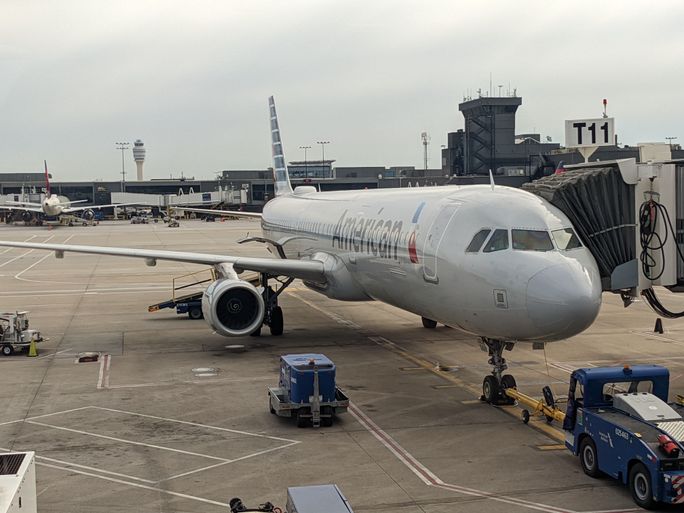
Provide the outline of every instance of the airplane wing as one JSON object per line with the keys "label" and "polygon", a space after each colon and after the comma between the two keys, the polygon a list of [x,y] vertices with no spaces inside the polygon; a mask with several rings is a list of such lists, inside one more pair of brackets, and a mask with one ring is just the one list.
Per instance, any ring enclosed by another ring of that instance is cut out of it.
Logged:
{"label": "airplane wing", "polygon": [[207,265],[232,264],[233,268],[238,274],[244,271],[264,272],[280,276],[287,276],[317,283],[326,283],[326,279],[323,263],[319,261],[304,260],[277,259],[254,257],[244,257],[223,255],[161,250],[154,250],[112,247],[84,246],[78,245],[0,241],[0,246],[46,250],[55,251],[57,257],[63,257],[64,252],[71,252],[128,257],[145,259],[148,265],[155,265],[157,260],[163,260],[192,263]]}
{"label": "airplane wing", "polygon": [[12,210],[25,211],[41,213],[43,212],[41,207],[40,206],[40,205],[36,207],[30,206],[16,206],[5,204],[0,204],[0,210],[4,209],[7,210]]}
{"label": "airplane wing", "polygon": [[42,204],[40,203],[26,202],[22,202],[10,200],[6,200],[2,205],[14,205],[25,206],[42,208]]}
{"label": "airplane wing", "polygon": [[183,207],[174,206],[171,210],[178,211],[184,211],[197,213],[214,215],[221,216],[225,216],[247,218],[262,219],[262,213],[252,212],[238,211],[228,210],[210,209]]}
{"label": "airplane wing", "polygon": [[61,202],[60,204],[66,207],[73,204],[80,203],[88,202],[90,200],[84,199],[83,200],[67,201]]}

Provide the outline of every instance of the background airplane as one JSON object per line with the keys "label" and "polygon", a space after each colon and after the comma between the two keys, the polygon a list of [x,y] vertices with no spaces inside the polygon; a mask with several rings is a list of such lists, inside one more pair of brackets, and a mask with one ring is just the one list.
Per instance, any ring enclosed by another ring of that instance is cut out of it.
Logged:
{"label": "background airplane", "polygon": [[[500,186],[448,186],[431,188],[319,192],[312,186],[290,187],[273,97],[269,101],[276,197],[265,206],[262,214],[246,213],[248,217],[260,217],[263,235],[240,241],[265,243],[278,258],[256,258],[174,251],[0,241],[0,246],[53,250],[60,259],[68,251],[85,253],[143,258],[151,267],[160,259],[214,266],[218,278],[206,290],[202,302],[203,316],[216,333],[226,336],[243,336],[259,332],[262,325],[269,325],[272,335],[282,335],[284,323],[278,297],[294,279],[301,279],[306,286],[330,298],[348,301],[379,300],[419,315],[425,328],[434,328],[438,322],[478,335],[494,369],[483,381],[483,393],[488,402],[501,403],[509,401],[503,390],[516,384],[512,375],[506,373],[505,350],[511,350],[516,343],[557,341],[576,335],[592,324],[601,305],[601,284],[596,262],[577,236],[567,216],[545,200],[526,191]],[[239,278],[239,274],[247,270],[260,273],[261,288]],[[245,213],[228,211],[228,215],[241,216]]]}
{"label": "background airplane", "polygon": [[[51,193],[50,183],[48,169],[46,161],[44,161],[45,176],[46,186],[44,198],[41,203],[37,203],[18,201],[10,201],[0,204],[0,209],[8,210],[12,212],[21,212],[23,220],[28,221],[34,216],[57,217],[63,214],[67,214],[82,213],[83,217],[91,220],[94,216],[94,210],[109,207],[123,206],[123,204],[89,205],[85,206],[73,207],[74,204],[87,202],[88,200],[69,201],[66,197]],[[42,217],[38,218],[42,221]]]}

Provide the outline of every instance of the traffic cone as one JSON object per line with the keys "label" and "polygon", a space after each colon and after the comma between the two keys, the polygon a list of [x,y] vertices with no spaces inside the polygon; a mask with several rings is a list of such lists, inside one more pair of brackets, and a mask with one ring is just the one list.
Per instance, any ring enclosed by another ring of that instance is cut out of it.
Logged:
{"label": "traffic cone", "polygon": [[654,329],[655,334],[656,333],[663,334],[664,332],[663,328],[662,321],[659,317],[658,319],[657,317]]}
{"label": "traffic cone", "polygon": [[37,357],[38,353],[37,349],[36,342],[33,338],[30,343],[29,350],[27,356],[30,357]]}

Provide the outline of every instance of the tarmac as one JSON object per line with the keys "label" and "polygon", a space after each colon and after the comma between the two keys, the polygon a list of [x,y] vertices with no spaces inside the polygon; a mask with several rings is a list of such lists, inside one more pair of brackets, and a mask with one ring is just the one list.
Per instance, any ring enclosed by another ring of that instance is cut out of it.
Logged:
{"label": "tarmac", "polygon": [[[482,378],[491,371],[475,337],[441,325],[433,330],[423,328],[417,316],[380,303],[348,303],[329,300],[296,282],[280,297],[285,319],[285,335],[227,339],[214,334],[204,322],[167,310],[149,313],[146,306],[170,298],[172,277],[200,270],[201,266],[160,261],[154,269],[137,259],[69,254],[62,260],[45,251],[0,248],[0,311],[29,310],[31,325],[50,339],[39,345],[39,357],[27,358],[23,353],[0,358],[0,448],[36,451],[39,512],[228,512],[228,500],[239,496],[248,507],[269,501],[284,509],[288,486],[336,483],[357,512],[530,512],[580,513],[637,511],[627,489],[611,479],[591,479],[582,472],[578,460],[562,447],[562,431],[537,417],[524,426],[517,407],[498,408],[479,402]],[[664,334],[653,333],[656,315],[641,301],[625,309],[619,297],[605,293],[601,314],[592,327],[577,337],[536,350],[521,344],[505,356],[522,392],[537,396],[548,383],[559,397],[566,393],[570,372],[577,367],[645,363],[665,364],[672,371],[671,394],[684,393],[684,321],[664,321]],[[261,231],[255,221],[183,221],[180,228],[109,221],[93,227],[46,227],[0,226],[0,240],[153,248],[261,256],[269,254],[259,243],[238,245],[235,240]],[[328,428],[297,428],[294,421],[269,414],[266,387],[277,385],[280,354],[321,351],[337,363],[338,383],[351,398],[352,408]],[[663,301],[675,309],[684,309],[684,298],[663,292]],[[98,362],[78,363],[79,353],[99,352]],[[243,353],[226,350],[229,344],[245,345]]]}

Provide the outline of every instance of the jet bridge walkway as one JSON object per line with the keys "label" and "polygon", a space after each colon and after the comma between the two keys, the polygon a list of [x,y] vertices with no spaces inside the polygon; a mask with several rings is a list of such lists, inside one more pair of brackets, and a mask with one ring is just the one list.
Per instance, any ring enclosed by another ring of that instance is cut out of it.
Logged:
{"label": "jet bridge walkway", "polygon": [[684,312],[673,312],[664,307],[655,294],[653,286],[664,286],[674,292],[684,292],[684,160],[638,163],[633,158],[614,161],[594,162],[567,167],[566,172],[546,177],[524,185],[524,189],[545,199],[568,216],[583,243],[592,253],[599,267],[603,290],[620,293],[627,307],[637,297],[642,296],[658,314],[664,317],[684,317]]}

